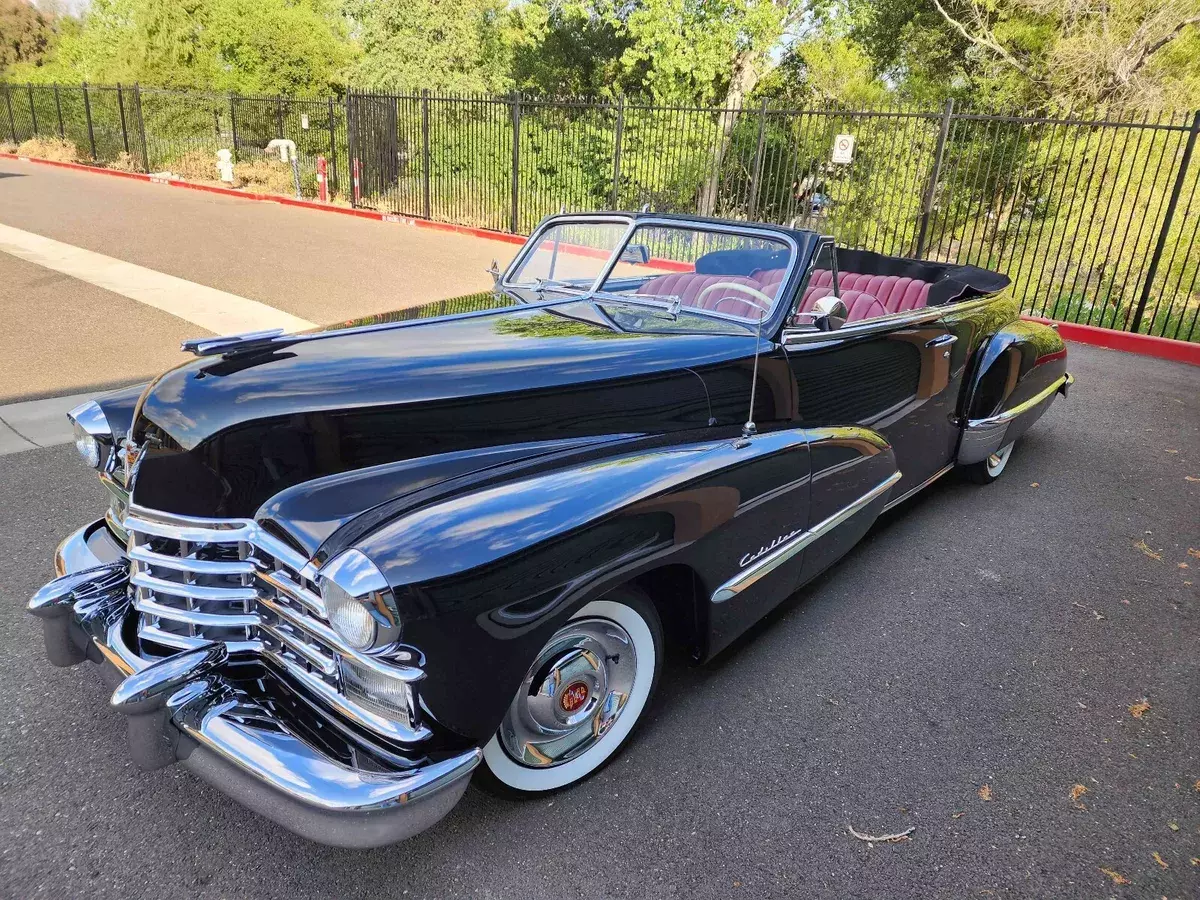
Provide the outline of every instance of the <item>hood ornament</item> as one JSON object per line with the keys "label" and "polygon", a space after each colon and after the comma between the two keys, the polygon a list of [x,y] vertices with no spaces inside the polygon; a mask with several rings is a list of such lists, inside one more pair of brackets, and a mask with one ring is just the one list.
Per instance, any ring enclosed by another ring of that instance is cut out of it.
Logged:
{"label": "hood ornament", "polygon": [[185,352],[190,352],[197,356],[202,357],[252,349],[267,345],[285,333],[284,329],[278,328],[225,336],[191,339],[183,341],[180,349]]}

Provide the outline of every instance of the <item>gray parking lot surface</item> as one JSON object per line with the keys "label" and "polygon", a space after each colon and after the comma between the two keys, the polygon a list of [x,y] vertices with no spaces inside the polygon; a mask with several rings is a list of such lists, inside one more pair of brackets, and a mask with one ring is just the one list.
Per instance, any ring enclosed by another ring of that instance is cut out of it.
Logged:
{"label": "gray parking lot surface", "polygon": [[[1200,571],[1200,369],[1072,344],[1069,364],[1079,383],[1021,442],[1000,482],[981,488],[951,476],[887,516],[849,556],[706,668],[669,664],[648,723],[623,757],[577,789],[527,803],[501,801],[472,788],[444,823],[406,843],[365,853],[319,848],[257,817],[176,767],[142,774],[127,759],[124,729],[91,665],[58,671],[44,661],[38,624],[21,610],[26,597],[50,576],[50,557],[57,540],[102,509],[102,490],[68,445],[0,457],[0,641],[0,706],[0,894],[13,897],[681,897],[1195,897],[1200,895],[1200,654],[1196,585]],[[871,836],[915,828],[906,842],[870,845],[849,835],[848,826]]]}

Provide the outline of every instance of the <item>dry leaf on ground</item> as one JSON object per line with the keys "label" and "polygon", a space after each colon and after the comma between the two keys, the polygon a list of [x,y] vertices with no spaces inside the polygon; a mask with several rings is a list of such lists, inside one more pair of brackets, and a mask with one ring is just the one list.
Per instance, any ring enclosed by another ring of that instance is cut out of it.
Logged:
{"label": "dry leaf on ground", "polygon": [[1168,863],[1167,863],[1156,850],[1152,855],[1154,859],[1159,866],[1164,869],[1168,869],[1169,867]]}
{"label": "dry leaf on ground", "polygon": [[1188,555],[1192,556],[1196,558],[1200,558],[1200,550],[1193,548],[1189,547],[1188,551]]}
{"label": "dry leaf on ground", "polygon": [[1088,792],[1088,788],[1084,785],[1076,783],[1071,789],[1069,795],[1071,800],[1078,809],[1087,809],[1086,805],[1081,802],[1081,797]]}
{"label": "dry leaf on ground", "polygon": [[992,787],[986,784],[978,789],[978,796],[985,801],[991,801],[993,798]]}
{"label": "dry leaf on ground", "polygon": [[1041,486],[1038,482],[1034,482],[1029,485],[1033,488],[1037,488]]}
{"label": "dry leaf on ground", "polygon": [[909,840],[909,836],[915,830],[915,826],[910,827],[901,832],[876,836],[869,835],[858,832],[852,826],[848,825],[849,833],[854,837],[865,842],[874,843],[900,842]]}
{"label": "dry leaf on ground", "polygon": [[1194,483],[1200,482],[1200,477],[1190,476],[1184,476],[1186,481]]}
{"label": "dry leaf on ground", "polygon": [[1133,704],[1128,707],[1129,712],[1135,719],[1141,719],[1147,711],[1151,710],[1151,705],[1145,697],[1143,699]]}
{"label": "dry leaf on ground", "polygon": [[1194,787],[1194,789],[1199,792],[1200,792],[1200,779],[1199,779],[1195,782]]}
{"label": "dry leaf on ground", "polygon": [[1121,885],[1127,885],[1133,883],[1115,870],[1104,867],[1099,867],[1100,871],[1110,878],[1114,884]]}
{"label": "dry leaf on ground", "polygon": [[1162,555],[1149,547],[1143,539],[1137,542],[1134,547],[1150,558],[1160,561],[1163,559]]}
{"label": "dry leaf on ground", "polygon": [[1176,822],[1169,822],[1168,826],[1173,832],[1177,832],[1181,829]]}

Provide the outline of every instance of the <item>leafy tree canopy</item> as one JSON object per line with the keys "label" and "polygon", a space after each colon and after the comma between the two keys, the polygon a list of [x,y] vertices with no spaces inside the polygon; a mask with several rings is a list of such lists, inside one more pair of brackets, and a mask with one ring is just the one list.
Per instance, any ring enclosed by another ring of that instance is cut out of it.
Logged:
{"label": "leafy tree canopy", "polygon": [[0,71],[16,63],[38,64],[49,50],[55,37],[53,17],[45,14],[26,0],[0,0]]}

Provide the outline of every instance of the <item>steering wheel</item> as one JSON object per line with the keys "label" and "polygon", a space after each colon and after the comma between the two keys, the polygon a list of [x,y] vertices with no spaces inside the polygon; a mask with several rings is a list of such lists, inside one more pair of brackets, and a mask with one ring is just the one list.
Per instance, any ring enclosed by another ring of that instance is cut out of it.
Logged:
{"label": "steering wheel", "polygon": [[[695,306],[702,306],[703,299],[710,293],[719,289],[731,289],[743,292],[751,296],[753,300],[741,302],[748,302],[764,311],[769,311],[773,303],[773,298],[758,290],[747,285],[730,282],[717,282],[702,289],[695,301]],[[723,302],[730,300],[742,300],[742,298],[734,297],[722,297],[714,304],[714,308],[718,307]],[[762,301],[758,303],[753,301]]]}

